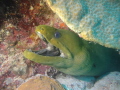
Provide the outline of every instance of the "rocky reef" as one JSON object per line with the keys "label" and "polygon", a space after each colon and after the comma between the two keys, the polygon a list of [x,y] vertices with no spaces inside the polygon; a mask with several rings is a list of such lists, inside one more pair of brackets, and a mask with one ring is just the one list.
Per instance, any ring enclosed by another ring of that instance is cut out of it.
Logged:
{"label": "rocky reef", "polygon": [[[120,10],[118,0],[88,0],[90,1],[86,2],[83,0],[0,0],[0,90],[15,90],[23,83],[29,79],[27,78],[29,78],[38,74],[51,76],[50,77],[55,79],[67,90],[80,90],[78,89],[87,90],[100,90],[104,89],[109,90],[113,90],[113,87],[117,90],[116,88],[119,88],[120,82],[119,76],[120,76],[119,72],[112,72],[109,74],[100,78],[96,81],[97,80],[93,77],[79,77],[79,78],[67,75],[62,75],[56,70],[48,66],[43,65],[36,63],[33,62],[24,58],[22,53],[25,49],[29,49],[30,48],[33,50],[37,50],[46,47],[46,44],[35,34],[34,29],[35,31],[35,26],[39,25],[43,25],[43,24],[55,27],[56,28],[67,29],[71,29],[80,34],[80,36],[87,40],[97,42],[108,47],[116,48],[120,48],[120,38],[119,40],[120,24],[119,26],[120,18],[119,19]],[[74,9],[73,6],[77,6]],[[49,4],[50,8],[48,6]]]}
{"label": "rocky reef", "polygon": [[15,90],[22,82],[28,78],[37,74],[40,74],[45,75],[45,73],[51,71],[50,67],[44,65],[38,64],[24,58],[22,53],[23,53],[24,50],[27,49],[31,48],[33,50],[37,50],[46,47],[45,43],[41,40],[38,37],[35,33],[34,30],[35,30],[35,26],[38,25],[42,24],[51,25],[55,27],[68,29],[68,28],[59,18],[56,14],[51,11],[43,0],[1,0],[0,3],[0,27],[0,81],[0,90]]}

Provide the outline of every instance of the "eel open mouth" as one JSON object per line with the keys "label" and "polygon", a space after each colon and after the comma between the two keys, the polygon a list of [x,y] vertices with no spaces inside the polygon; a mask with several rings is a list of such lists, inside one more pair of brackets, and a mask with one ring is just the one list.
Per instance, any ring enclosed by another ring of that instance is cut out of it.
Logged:
{"label": "eel open mouth", "polygon": [[65,58],[63,57],[68,57],[62,52],[63,51],[53,45],[47,41],[45,37],[39,32],[37,32],[37,34],[47,45],[48,46],[44,49],[38,50],[40,51],[36,51],[28,50],[35,53],[39,55],[46,56],[59,56]]}

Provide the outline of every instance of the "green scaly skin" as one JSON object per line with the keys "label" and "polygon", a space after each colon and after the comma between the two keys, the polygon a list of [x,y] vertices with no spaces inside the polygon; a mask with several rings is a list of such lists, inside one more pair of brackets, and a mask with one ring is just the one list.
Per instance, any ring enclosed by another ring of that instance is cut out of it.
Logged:
{"label": "green scaly skin", "polygon": [[[64,73],[72,75],[79,75],[94,76],[98,76],[103,74],[107,72],[114,71],[119,71],[120,69],[120,64],[119,66],[120,60],[120,56],[117,51],[116,51],[113,49],[104,47],[100,45],[93,43],[89,43],[89,42],[84,40],[77,35],[77,34],[73,32],[68,30],[58,29],[49,26],[43,25],[41,25],[36,27],[36,32],[39,33],[39,32],[45,37],[47,41],[64,52],[66,55],[66,57],[54,56],[47,56],[39,55],[30,51],[26,50],[24,52],[24,56],[29,59],[37,63],[42,63],[40,64],[48,65],[54,67]],[[56,32],[58,32],[60,33],[60,37],[56,38],[55,35]]]}

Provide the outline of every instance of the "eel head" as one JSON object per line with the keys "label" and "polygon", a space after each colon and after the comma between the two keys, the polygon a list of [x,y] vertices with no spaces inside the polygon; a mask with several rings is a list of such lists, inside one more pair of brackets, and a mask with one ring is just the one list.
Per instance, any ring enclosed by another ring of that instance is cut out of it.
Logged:
{"label": "eel head", "polygon": [[80,40],[79,36],[75,33],[69,30],[58,29],[48,26],[44,25],[40,25],[38,26],[37,26],[35,31],[40,38],[47,43],[47,48],[43,49],[39,51],[35,51],[27,50],[24,51],[24,56],[29,59],[35,62],[43,64],[52,66],[57,68],[58,69],[66,69],[72,67],[74,60],[75,56],[77,55],[81,48],[80,47],[82,43],[82,42],[78,41]]}

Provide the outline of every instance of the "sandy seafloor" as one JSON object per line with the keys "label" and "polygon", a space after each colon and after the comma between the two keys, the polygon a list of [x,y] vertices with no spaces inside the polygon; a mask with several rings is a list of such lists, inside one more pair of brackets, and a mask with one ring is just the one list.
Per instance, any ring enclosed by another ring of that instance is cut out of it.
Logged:
{"label": "sandy seafloor", "polygon": [[[43,24],[52,26],[57,28],[68,29],[69,29],[60,19],[47,5],[43,0],[8,0],[10,1],[5,0],[1,0],[0,3],[0,90],[15,90],[24,82],[29,78],[30,78],[37,75],[45,75],[49,76],[53,79],[57,74],[56,80],[58,80],[66,89],[67,90],[119,90],[120,80],[120,74],[119,72],[115,72],[108,74],[108,77],[104,78],[107,81],[103,81],[99,80],[97,84],[94,88],[93,85],[94,87],[95,78],[93,77],[79,77],[79,79],[68,75],[62,74],[58,71],[48,66],[43,65],[35,63],[31,61],[24,58],[22,52],[26,49],[38,50],[46,47],[46,44],[35,34],[34,29],[35,31],[35,26],[39,25],[43,25]],[[110,89],[110,84],[114,86],[111,87],[117,87],[117,89]],[[102,83],[101,82],[106,84],[101,84],[99,85],[98,83]],[[113,76],[117,77],[115,78],[115,80]],[[100,88],[100,89],[97,88],[101,87]]]}

